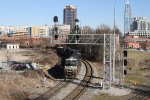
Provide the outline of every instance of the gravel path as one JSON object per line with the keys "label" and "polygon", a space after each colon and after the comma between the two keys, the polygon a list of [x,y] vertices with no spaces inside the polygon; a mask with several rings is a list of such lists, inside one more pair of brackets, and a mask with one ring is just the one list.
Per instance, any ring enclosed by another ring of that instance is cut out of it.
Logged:
{"label": "gravel path", "polygon": [[87,100],[88,97],[88,100],[92,100],[92,98],[94,95],[98,95],[101,91],[101,85],[100,84],[102,80],[101,80],[96,77],[99,77],[99,74],[96,68],[90,63],[92,65],[93,71],[93,78],[92,83],[91,83],[89,88],[88,89],[84,94],[84,96],[83,94],[79,100]]}
{"label": "gravel path", "polygon": [[78,100],[87,100],[88,97],[88,100],[93,100],[93,98],[96,94],[97,95],[105,93],[109,93],[107,94],[115,96],[120,96],[127,95],[131,93],[131,90],[127,89],[122,90],[122,89],[112,87],[111,89],[107,90],[102,90],[101,83],[102,81],[103,80],[96,77],[100,77],[101,73],[98,73],[97,68],[93,66],[92,65],[93,71],[93,77],[94,75],[93,80],[91,84],[89,89],[88,87],[88,90],[83,94],[85,95],[81,95],[83,96]]}
{"label": "gravel path", "polygon": [[86,73],[86,69],[84,64],[82,62],[82,66],[80,70],[78,76],[77,74],[77,78],[70,83],[66,88],[63,88],[62,91],[61,89],[59,93],[50,99],[51,100],[62,100],[64,98],[71,92],[75,89],[84,77],[85,73]]}

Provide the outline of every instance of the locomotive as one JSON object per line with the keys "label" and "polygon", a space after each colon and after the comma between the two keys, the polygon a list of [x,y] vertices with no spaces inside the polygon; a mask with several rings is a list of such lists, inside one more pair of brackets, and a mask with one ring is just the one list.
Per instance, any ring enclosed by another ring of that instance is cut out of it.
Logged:
{"label": "locomotive", "polygon": [[80,53],[74,53],[73,55],[65,60],[65,64],[64,69],[65,78],[75,78],[81,65],[81,62]]}
{"label": "locomotive", "polygon": [[75,78],[81,65],[81,55],[78,51],[74,49],[68,48],[59,47],[57,50],[57,52],[61,58],[63,58],[61,63],[63,67],[64,71],[64,74],[65,78]]}

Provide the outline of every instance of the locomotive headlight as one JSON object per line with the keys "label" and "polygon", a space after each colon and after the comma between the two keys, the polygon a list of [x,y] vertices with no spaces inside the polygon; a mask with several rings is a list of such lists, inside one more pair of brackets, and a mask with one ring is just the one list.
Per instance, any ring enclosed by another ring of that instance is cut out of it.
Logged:
{"label": "locomotive headlight", "polygon": [[74,68],[72,67],[71,65],[69,68],[70,70]]}

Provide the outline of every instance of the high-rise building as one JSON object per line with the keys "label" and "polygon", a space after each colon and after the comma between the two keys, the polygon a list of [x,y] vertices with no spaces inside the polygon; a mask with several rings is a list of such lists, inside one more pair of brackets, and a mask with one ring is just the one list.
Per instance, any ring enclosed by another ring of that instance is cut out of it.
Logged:
{"label": "high-rise building", "polygon": [[125,33],[124,34],[131,31],[131,19],[132,21],[131,16],[131,11],[130,4],[129,0],[126,0],[125,8],[124,17],[124,31]]}
{"label": "high-rise building", "polygon": [[133,26],[133,30],[149,30],[149,22],[147,18],[145,17],[134,17],[133,25],[131,26]]}
{"label": "high-rise building", "polygon": [[128,35],[133,36],[137,36],[141,38],[150,38],[150,23],[146,17],[136,17],[132,18],[133,20],[132,27],[132,31],[128,32]]}
{"label": "high-rise building", "polygon": [[69,6],[65,6],[64,11],[64,19],[63,23],[67,25],[70,25],[71,32],[74,28],[75,26],[75,19],[77,19],[77,7],[76,7],[72,5],[67,5]]}

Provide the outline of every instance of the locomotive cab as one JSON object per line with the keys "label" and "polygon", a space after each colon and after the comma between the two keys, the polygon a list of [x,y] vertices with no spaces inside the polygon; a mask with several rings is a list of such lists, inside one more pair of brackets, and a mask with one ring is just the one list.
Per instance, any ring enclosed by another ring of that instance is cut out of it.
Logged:
{"label": "locomotive cab", "polygon": [[75,78],[77,73],[78,67],[79,64],[77,59],[73,57],[69,57],[71,58],[67,58],[65,62],[64,72],[65,76],[65,78]]}

